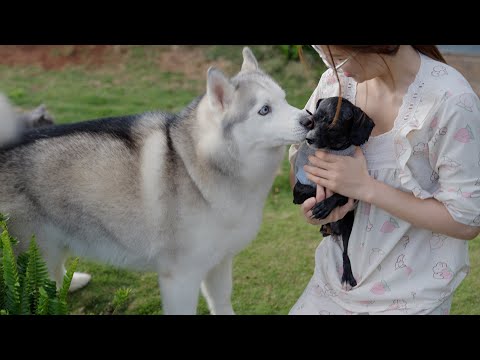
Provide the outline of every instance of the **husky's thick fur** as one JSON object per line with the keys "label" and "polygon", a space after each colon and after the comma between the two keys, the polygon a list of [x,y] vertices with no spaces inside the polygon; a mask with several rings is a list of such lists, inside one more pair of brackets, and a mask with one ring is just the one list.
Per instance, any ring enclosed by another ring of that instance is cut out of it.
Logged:
{"label": "husky's thick fur", "polygon": [[[158,272],[164,314],[195,314],[200,287],[212,314],[231,314],[232,258],[254,239],[261,223],[264,204],[287,145],[304,141],[310,115],[288,104],[283,89],[260,69],[252,52],[245,47],[241,71],[231,79],[215,68],[208,69],[206,93],[196,99],[178,114],[154,112],[131,116],[95,120],[66,125],[54,125],[19,133],[6,100],[0,104],[0,135],[0,212],[10,215],[10,232],[26,247],[33,233],[44,254],[52,278],[60,282],[64,274],[64,260],[69,253],[94,259],[115,265]],[[71,287],[78,288],[88,282],[89,276],[76,274]]]}

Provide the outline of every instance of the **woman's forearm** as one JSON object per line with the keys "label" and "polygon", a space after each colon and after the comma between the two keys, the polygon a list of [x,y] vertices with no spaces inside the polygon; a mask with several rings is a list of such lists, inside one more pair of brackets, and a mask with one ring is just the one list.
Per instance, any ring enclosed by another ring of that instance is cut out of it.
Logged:
{"label": "woman's forearm", "polygon": [[440,233],[455,238],[466,240],[470,240],[476,237],[480,231],[480,227],[474,227],[459,223],[453,219],[444,204],[433,198],[421,200],[413,195],[394,188],[372,178],[372,182],[365,193],[362,200],[380,208],[399,218],[412,224],[413,226],[430,230],[435,233]]}
{"label": "woman's forearm", "polygon": [[292,191],[295,185],[295,175],[293,170],[291,167],[289,174],[289,180]]}

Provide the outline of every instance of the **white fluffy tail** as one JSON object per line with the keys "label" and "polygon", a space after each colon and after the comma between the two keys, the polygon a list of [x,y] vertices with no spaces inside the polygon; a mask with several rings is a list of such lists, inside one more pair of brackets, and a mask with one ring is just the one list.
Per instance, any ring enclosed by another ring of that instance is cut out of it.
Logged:
{"label": "white fluffy tail", "polygon": [[13,107],[7,98],[2,94],[0,94],[0,147],[7,145],[15,140],[19,135],[21,131],[21,127],[16,117],[16,113]]}

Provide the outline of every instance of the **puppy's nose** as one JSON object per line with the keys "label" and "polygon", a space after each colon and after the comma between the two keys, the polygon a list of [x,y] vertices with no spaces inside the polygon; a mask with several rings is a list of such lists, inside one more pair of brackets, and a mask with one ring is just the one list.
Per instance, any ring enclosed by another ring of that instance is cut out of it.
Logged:
{"label": "puppy's nose", "polygon": [[300,120],[301,125],[308,129],[309,130],[313,129],[314,125],[314,124],[313,120],[311,116],[307,116]]}

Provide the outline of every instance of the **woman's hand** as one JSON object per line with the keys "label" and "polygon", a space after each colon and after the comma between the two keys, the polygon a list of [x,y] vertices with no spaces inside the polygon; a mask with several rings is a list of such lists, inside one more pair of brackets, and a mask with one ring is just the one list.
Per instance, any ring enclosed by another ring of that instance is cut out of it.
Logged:
{"label": "woman's hand", "polygon": [[[374,183],[373,179],[368,173],[366,160],[360,147],[356,147],[354,156],[340,156],[320,151],[316,151],[315,156],[309,156],[309,163],[312,165],[305,165],[304,169],[307,175],[307,178],[317,184],[317,188],[321,187],[353,199],[364,200],[368,199]],[[309,199],[303,204],[307,207],[305,204]],[[310,201],[307,205],[311,205]]]}
{"label": "woman's hand", "polygon": [[325,219],[311,219],[312,213],[311,209],[316,203],[321,201],[331,196],[333,192],[329,190],[317,185],[316,198],[310,198],[306,200],[301,206],[302,211],[305,218],[308,223],[315,225],[322,225],[334,222],[339,220],[343,218],[348,212],[354,208],[354,200],[350,198],[346,204],[340,207],[335,208]]}

